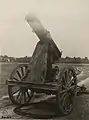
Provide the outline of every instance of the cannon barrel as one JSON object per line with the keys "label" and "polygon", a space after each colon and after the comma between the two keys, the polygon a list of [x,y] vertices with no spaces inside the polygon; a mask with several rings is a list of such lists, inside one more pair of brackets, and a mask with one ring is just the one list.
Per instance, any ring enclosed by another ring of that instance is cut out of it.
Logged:
{"label": "cannon barrel", "polygon": [[49,43],[50,42],[51,47],[52,45],[53,50],[51,51],[55,51],[55,54],[57,58],[61,57],[62,53],[61,51],[60,53],[60,51],[53,40],[51,36],[50,32],[45,29],[38,18],[35,16],[31,15],[27,14],[29,15],[26,15],[25,19],[32,29],[34,33],[35,31],[35,33],[38,37],[40,40],[41,41],[45,43]]}
{"label": "cannon barrel", "polygon": [[26,15],[25,19],[32,29],[34,33],[35,31],[35,33],[41,41],[48,38],[48,36],[51,40],[51,35],[47,33],[49,33],[43,26],[37,17],[32,15]]}

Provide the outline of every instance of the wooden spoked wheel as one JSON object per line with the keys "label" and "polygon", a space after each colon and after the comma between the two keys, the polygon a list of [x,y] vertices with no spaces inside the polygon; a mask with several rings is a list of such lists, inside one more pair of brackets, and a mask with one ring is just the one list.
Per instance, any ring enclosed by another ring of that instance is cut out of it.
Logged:
{"label": "wooden spoked wheel", "polygon": [[[29,89],[25,87],[22,87],[18,85],[17,86],[15,85],[16,86],[12,85],[14,86],[8,85],[8,90],[9,96],[13,104],[18,105],[18,106],[21,105],[28,104],[32,97],[33,96],[33,92]],[[18,81],[16,82],[21,81],[25,81],[25,79],[22,79],[26,76],[27,70],[28,65],[26,64],[22,64],[24,65],[20,65],[14,69],[10,77],[10,80],[14,81]]]}
{"label": "wooden spoked wheel", "polygon": [[76,74],[73,68],[71,67],[66,67],[68,68],[64,68],[60,73],[60,76],[58,80],[58,86],[59,84],[58,90],[56,95],[57,101],[58,110],[64,115],[65,115],[69,114],[72,110],[73,108],[73,104],[74,98],[76,94],[77,82]]}

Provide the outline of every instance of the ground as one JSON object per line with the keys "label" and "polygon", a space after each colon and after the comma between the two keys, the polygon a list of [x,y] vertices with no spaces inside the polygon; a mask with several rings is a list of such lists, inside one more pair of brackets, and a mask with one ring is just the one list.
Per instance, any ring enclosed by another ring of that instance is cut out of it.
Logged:
{"label": "ground", "polygon": [[[0,118],[7,117],[5,118],[10,117],[11,119],[15,119],[13,118],[18,119],[16,118],[22,119],[30,118],[32,117],[27,117],[24,115],[25,116],[21,115],[17,115],[14,111],[14,110],[16,107],[17,106],[13,105],[9,99],[8,94],[7,87],[9,86],[5,85],[5,80],[8,79],[11,73],[16,66],[17,66],[19,65],[15,63],[13,64],[9,63],[11,64],[0,64],[1,65],[0,68],[1,66],[0,79]],[[89,96],[87,95],[82,95],[75,98],[75,99],[73,112],[70,115],[66,116],[61,116],[55,117],[52,119],[65,120],[88,120],[89,118]],[[81,72],[79,73],[81,74],[77,75],[79,85],[80,84],[85,84],[88,90],[89,88],[89,65],[73,65],[76,71],[77,72]],[[40,101],[41,99],[43,100],[46,98],[40,97]],[[48,100],[49,103],[50,99],[50,97]],[[58,66],[62,66],[64,65],[60,65]],[[65,64],[64,66],[66,66]],[[39,102],[39,99],[38,100]],[[52,106],[51,107],[52,109]]]}

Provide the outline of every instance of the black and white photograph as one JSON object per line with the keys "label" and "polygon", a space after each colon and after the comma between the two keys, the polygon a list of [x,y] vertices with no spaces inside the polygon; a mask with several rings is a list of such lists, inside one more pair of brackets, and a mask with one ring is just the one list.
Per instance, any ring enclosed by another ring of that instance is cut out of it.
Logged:
{"label": "black and white photograph", "polygon": [[61,120],[89,120],[89,1],[87,0],[0,0],[0,119],[17,119],[24,120],[29,119],[34,120],[38,119]]}

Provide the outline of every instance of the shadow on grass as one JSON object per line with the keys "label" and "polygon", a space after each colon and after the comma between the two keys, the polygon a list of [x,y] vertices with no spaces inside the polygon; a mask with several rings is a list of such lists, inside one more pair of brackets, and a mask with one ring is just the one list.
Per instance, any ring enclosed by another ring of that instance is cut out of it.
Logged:
{"label": "shadow on grass", "polygon": [[60,114],[59,113],[57,107],[56,101],[55,100],[49,101],[45,101],[47,100],[44,101],[35,103],[34,105],[34,103],[28,104],[30,105],[16,107],[14,110],[15,113],[19,115],[31,118],[40,119],[48,119],[55,118],[64,117]]}

